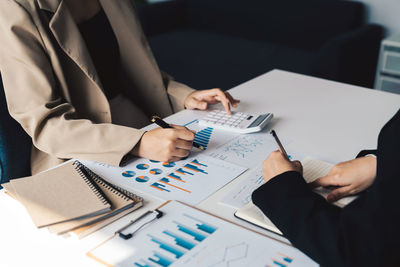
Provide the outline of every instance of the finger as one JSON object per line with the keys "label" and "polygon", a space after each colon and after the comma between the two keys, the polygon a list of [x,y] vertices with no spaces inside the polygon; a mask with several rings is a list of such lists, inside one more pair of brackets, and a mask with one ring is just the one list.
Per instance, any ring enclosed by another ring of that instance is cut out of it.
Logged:
{"label": "finger", "polygon": [[187,130],[195,134],[196,134],[196,131],[194,130],[188,129],[188,128],[184,126],[171,124],[171,126],[175,129],[183,130]]}
{"label": "finger", "polygon": [[172,156],[174,157],[178,157],[180,158],[187,157],[190,153],[190,148],[189,150],[185,149],[177,148],[172,152]]}
{"label": "finger", "polygon": [[176,147],[179,148],[189,150],[191,150],[193,145],[193,142],[180,139],[178,139],[175,144]]}
{"label": "finger", "polygon": [[171,126],[175,129],[186,130],[190,130],[184,126],[180,125],[170,124],[170,126]]}
{"label": "finger", "polygon": [[271,155],[273,157],[277,159],[278,160],[282,160],[282,159],[288,162],[289,162],[291,161],[287,159],[280,150],[276,150],[272,152]]}
{"label": "finger", "polygon": [[225,93],[226,97],[228,98],[230,102],[233,107],[237,107],[237,105],[240,101],[233,98],[230,93]]}
{"label": "finger", "polygon": [[319,178],[310,183],[309,185],[311,188],[315,188],[320,186],[324,187],[333,186],[342,186],[336,182],[338,181],[333,177],[335,176],[331,175],[328,174],[328,175]]}
{"label": "finger", "polygon": [[190,98],[188,105],[189,110],[190,109],[193,109],[206,110],[208,106],[208,103],[204,101],[196,99],[197,98]]}
{"label": "finger", "polygon": [[230,116],[231,112],[230,105],[230,101],[229,99],[223,91],[219,89],[214,89],[213,91],[215,92],[216,96],[215,98],[220,102],[221,102],[224,107],[225,110]]}
{"label": "finger", "polygon": [[168,162],[175,162],[181,160],[181,157],[177,157],[173,156],[169,158]]}
{"label": "finger", "polygon": [[350,186],[344,186],[346,187],[341,187],[332,191],[327,197],[327,201],[330,202],[334,202],[346,196],[350,195]]}
{"label": "finger", "polygon": [[191,131],[186,128],[182,129],[176,129],[176,138],[184,140],[193,142],[192,141],[194,140],[195,136],[195,134]]}
{"label": "finger", "polygon": [[303,167],[300,161],[296,160],[291,162],[293,163],[291,164],[294,164],[296,168],[297,169],[302,172],[303,171]]}
{"label": "finger", "polygon": [[300,161],[296,160],[291,162],[297,167],[302,168],[302,165]]}

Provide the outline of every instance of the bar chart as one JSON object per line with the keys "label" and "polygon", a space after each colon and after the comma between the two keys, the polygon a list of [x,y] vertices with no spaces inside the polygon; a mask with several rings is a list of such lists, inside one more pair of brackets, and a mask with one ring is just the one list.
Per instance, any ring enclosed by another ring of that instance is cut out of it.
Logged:
{"label": "bar chart", "polygon": [[179,220],[173,220],[169,227],[170,229],[163,229],[159,235],[151,234],[147,234],[147,240],[151,245],[152,249],[150,254],[146,257],[144,257],[134,263],[135,266],[142,267],[152,267],[151,263],[155,263],[161,266],[166,267],[171,265],[185,255],[189,251],[193,249],[216,231],[219,228],[203,220],[199,219],[194,216],[184,213]]}
{"label": "bar chart", "polygon": [[[295,267],[304,266],[317,267],[318,265],[296,248],[275,240],[247,230],[241,227],[200,211],[178,202],[173,201],[160,208],[164,215],[146,226],[136,233],[131,239],[125,240],[117,236],[104,244],[91,251],[91,255],[110,266],[121,267],[184,267],[188,266],[193,267],[240,267],[244,266],[265,267]],[[132,227],[140,227],[141,224]],[[150,216],[146,221],[151,220]]]}
{"label": "bar chart", "polygon": [[134,160],[122,168],[111,166],[107,167],[97,164],[86,162],[88,167],[93,171],[104,177],[109,177],[117,184],[127,190],[138,191],[151,194],[162,199],[169,200],[180,200],[190,204],[196,204],[212,193],[244,172],[247,168],[207,156],[194,153],[193,157],[172,163],[155,161],[143,158],[139,158]]}
{"label": "bar chart", "polygon": [[208,127],[200,131],[198,131],[195,135],[194,142],[195,142],[200,145],[206,150],[208,145],[210,141],[213,130],[213,128]]}

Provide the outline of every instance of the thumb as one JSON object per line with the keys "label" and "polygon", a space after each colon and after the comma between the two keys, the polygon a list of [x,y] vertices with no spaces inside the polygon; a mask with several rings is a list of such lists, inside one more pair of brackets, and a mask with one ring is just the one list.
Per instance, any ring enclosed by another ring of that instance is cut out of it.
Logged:
{"label": "thumb", "polygon": [[327,176],[321,177],[319,178],[310,183],[309,182],[309,186],[313,189],[320,186],[324,187],[335,186],[339,186],[333,182],[333,176],[329,175],[325,175]]}
{"label": "thumb", "polygon": [[347,187],[341,187],[332,191],[327,197],[327,201],[331,203],[336,201],[344,197],[349,195],[350,186],[345,186]]}
{"label": "thumb", "polygon": [[206,110],[208,106],[207,102],[199,100],[195,98],[191,98],[188,104],[187,103],[187,108],[192,109]]}

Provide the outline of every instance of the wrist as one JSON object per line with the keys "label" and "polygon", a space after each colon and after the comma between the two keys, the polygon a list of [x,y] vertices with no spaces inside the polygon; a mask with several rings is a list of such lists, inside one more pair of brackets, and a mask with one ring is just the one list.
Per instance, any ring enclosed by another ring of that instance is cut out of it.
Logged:
{"label": "wrist", "polygon": [[141,157],[141,147],[142,143],[145,138],[145,137],[148,132],[147,130],[142,136],[141,139],[140,139],[129,153],[129,154],[139,157]]}

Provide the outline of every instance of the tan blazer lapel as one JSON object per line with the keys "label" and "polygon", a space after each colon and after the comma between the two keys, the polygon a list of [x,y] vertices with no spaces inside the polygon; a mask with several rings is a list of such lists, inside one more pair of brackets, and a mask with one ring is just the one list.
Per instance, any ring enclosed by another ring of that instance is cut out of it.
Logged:
{"label": "tan blazer lapel", "polygon": [[87,76],[91,80],[95,83],[100,90],[102,89],[101,83],[85,43],[70,13],[64,0],[38,0],[39,7],[52,12],[55,12],[49,23],[49,26],[56,40],[62,49],[79,67]]}
{"label": "tan blazer lapel", "polygon": [[[172,114],[172,109],[170,105],[168,95],[162,80],[161,73],[155,60],[151,52],[136,16],[133,6],[130,0],[99,0],[100,3],[110,22],[119,44],[121,59],[121,63],[124,69],[130,77],[135,87],[131,98],[139,98],[141,103],[145,103],[148,110],[161,116],[166,116]],[[147,108],[142,106],[145,110]]]}

